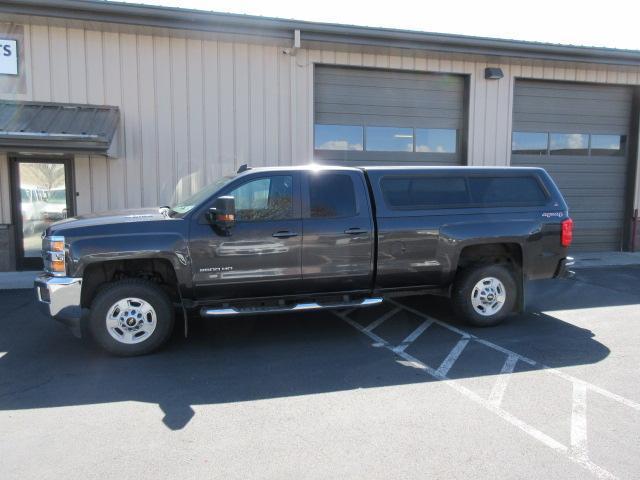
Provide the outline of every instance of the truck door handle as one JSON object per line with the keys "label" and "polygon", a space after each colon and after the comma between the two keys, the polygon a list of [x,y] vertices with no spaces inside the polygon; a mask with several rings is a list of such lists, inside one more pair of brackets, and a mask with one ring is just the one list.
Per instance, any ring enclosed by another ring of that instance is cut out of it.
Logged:
{"label": "truck door handle", "polygon": [[354,235],[360,234],[364,234],[368,233],[368,230],[360,228],[355,227],[353,228],[349,228],[344,231],[345,234]]}
{"label": "truck door handle", "polygon": [[291,231],[278,231],[274,233],[273,232],[272,237],[279,238],[288,238],[298,236],[298,233]]}

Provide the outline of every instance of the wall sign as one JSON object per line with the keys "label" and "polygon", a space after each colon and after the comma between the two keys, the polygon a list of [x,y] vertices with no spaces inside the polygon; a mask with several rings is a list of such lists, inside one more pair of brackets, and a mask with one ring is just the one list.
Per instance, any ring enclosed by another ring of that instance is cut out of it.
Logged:
{"label": "wall sign", "polygon": [[18,48],[16,40],[0,38],[0,74],[13,75],[18,75]]}

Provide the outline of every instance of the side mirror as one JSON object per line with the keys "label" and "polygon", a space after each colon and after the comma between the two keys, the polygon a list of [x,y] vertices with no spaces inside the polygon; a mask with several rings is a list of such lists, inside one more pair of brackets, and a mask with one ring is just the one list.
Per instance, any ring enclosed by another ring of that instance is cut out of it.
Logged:
{"label": "side mirror", "polygon": [[214,206],[209,209],[209,219],[212,224],[224,230],[230,229],[235,223],[235,199],[231,196],[223,196],[217,198],[214,203]]}

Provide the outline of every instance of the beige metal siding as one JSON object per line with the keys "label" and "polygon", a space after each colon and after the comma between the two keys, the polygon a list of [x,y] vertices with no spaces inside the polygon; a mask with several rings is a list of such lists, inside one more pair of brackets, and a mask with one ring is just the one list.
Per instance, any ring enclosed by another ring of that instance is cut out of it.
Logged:
{"label": "beige metal siding", "polygon": [[[87,25],[87,29],[24,24],[27,94],[0,93],[3,98],[119,105],[122,119],[116,141],[120,147],[119,157],[77,156],[75,160],[78,212],[168,203],[176,193],[176,188],[185,194],[221,175],[231,173],[242,163],[276,165],[308,162],[313,156],[313,64],[365,66],[463,74],[469,76],[468,163],[476,165],[505,165],[509,163],[513,88],[515,77],[636,84],[640,82],[639,69],[515,60],[488,61],[480,57],[454,57],[411,51],[343,51],[329,49],[300,49],[295,55],[283,54],[284,45],[276,46],[273,41],[262,44],[225,37],[218,39],[176,31],[172,37],[163,32],[153,35],[145,33],[118,33],[118,26]],[[10,223],[5,157],[0,155],[0,222]],[[502,67],[506,78],[494,81],[484,79],[485,66]]]}
{"label": "beige metal siding", "polygon": [[10,193],[9,170],[9,166],[6,154],[0,152],[0,214],[2,218],[2,223],[10,223],[11,213]]}

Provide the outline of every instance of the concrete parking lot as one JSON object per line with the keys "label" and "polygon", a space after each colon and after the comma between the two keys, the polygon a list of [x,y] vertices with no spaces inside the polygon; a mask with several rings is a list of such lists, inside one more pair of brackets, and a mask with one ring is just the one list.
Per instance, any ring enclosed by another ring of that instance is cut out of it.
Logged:
{"label": "concrete parking lot", "polygon": [[640,478],[640,266],[580,270],[574,279],[530,283],[527,288],[528,311],[493,329],[474,329],[457,322],[444,298],[410,297],[367,310],[199,321],[193,321],[188,340],[177,331],[168,347],[156,355],[131,359],[112,358],[74,336],[36,311],[30,290],[0,291],[0,479],[49,478],[432,478]]}

